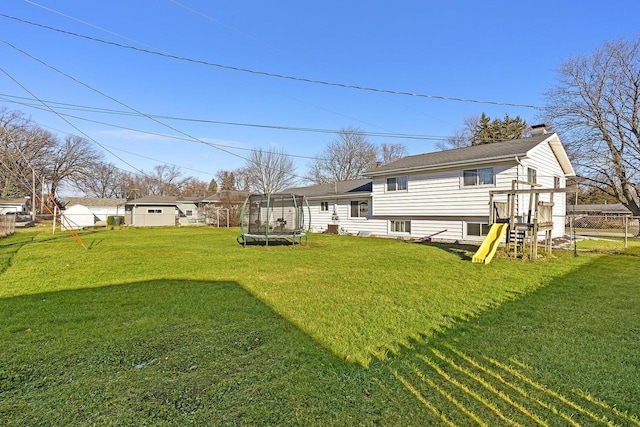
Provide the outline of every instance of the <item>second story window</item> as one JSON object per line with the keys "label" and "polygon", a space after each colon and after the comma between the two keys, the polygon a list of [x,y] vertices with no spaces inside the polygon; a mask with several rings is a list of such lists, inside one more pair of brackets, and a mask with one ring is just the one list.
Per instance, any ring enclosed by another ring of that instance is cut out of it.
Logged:
{"label": "second story window", "polygon": [[396,191],[407,190],[408,176],[401,176],[395,177],[387,178],[386,183],[386,191]]}
{"label": "second story window", "polygon": [[482,168],[463,170],[463,185],[466,186],[491,185],[495,183],[494,169],[491,167],[486,168]]}

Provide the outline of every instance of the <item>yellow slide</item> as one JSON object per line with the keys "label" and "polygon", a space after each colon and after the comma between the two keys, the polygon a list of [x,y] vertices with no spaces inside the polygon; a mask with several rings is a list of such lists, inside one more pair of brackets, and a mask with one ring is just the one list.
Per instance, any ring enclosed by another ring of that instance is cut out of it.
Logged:
{"label": "yellow slide", "polygon": [[505,223],[494,223],[479,249],[472,258],[472,263],[481,263],[488,264],[492,259],[500,242],[504,236],[509,224]]}

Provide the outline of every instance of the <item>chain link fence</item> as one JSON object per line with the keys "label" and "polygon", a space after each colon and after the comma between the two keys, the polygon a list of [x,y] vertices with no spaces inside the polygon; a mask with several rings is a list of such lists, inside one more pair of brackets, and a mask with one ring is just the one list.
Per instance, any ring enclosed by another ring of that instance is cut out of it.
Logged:
{"label": "chain link fence", "polygon": [[605,215],[596,216],[590,215],[567,215],[566,230],[569,237],[571,247],[577,250],[588,251],[620,251],[633,250],[640,251],[640,217]]}

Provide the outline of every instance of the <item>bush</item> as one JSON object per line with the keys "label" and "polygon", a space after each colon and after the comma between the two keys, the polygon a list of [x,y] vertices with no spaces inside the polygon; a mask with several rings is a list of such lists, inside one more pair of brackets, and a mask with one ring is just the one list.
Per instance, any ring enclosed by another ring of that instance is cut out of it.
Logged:
{"label": "bush", "polygon": [[124,216],[108,216],[107,219],[107,226],[116,226],[123,225],[124,223]]}

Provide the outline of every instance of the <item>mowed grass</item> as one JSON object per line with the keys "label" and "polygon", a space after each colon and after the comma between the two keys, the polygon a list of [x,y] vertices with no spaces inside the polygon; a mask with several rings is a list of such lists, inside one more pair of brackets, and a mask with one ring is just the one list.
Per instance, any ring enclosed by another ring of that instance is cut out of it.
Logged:
{"label": "mowed grass", "polygon": [[392,240],[313,235],[305,247],[241,247],[235,243],[236,230],[170,228],[109,230],[81,234],[90,250],[84,250],[67,236],[42,232],[19,233],[0,242],[0,420],[7,425],[187,425],[311,425],[408,425],[467,424],[481,421],[488,425],[522,423],[610,420],[621,425],[637,423],[638,403],[631,397],[640,382],[637,363],[639,344],[638,258],[629,256],[573,256],[567,252],[537,263],[497,259],[487,266],[470,263],[470,248],[422,245]]}
{"label": "mowed grass", "polygon": [[640,237],[627,237],[625,250],[625,241],[624,237],[602,236],[594,236],[594,237],[582,239],[575,243],[576,247],[578,251],[588,251],[611,252],[634,254],[636,255],[640,254]]}

